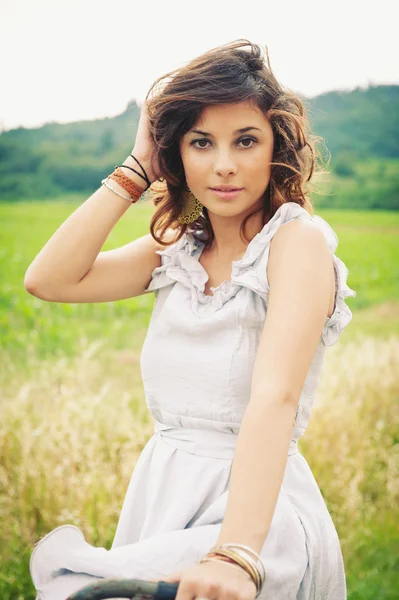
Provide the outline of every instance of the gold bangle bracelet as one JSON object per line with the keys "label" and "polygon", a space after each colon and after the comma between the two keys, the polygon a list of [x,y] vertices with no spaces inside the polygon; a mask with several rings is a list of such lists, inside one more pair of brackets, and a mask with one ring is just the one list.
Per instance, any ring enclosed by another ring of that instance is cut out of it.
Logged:
{"label": "gold bangle bracelet", "polygon": [[234,563],[227,561],[223,560],[220,556],[219,558],[215,557],[209,557],[201,560],[200,563],[213,562],[222,562],[228,566],[234,568],[232,569],[239,570],[240,572],[244,572],[253,582],[253,579],[245,569],[244,569],[236,563],[232,564]]}
{"label": "gold bangle bracelet", "polygon": [[216,550],[220,548],[223,549],[231,549],[237,552],[238,554],[247,559],[254,565],[259,572],[261,577],[262,583],[263,586],[266,576],[264,565],[260,556],[251,548],[243,544],[237,543],[226,543],[219,546],[215,546],[209,551],[211,552]]}
{"label": "gold bangle bracelet", "polygon": [[261,577],[258,571],[248,560],[241,556],[233,550],[227,549],[219,549],[207,554],[205,558],[219,555],[221,556],[225,556],[232,559],[235,563],[241,567],[249,574],[251,578],[254,582],[257,590],[259,592],[261,588]]}

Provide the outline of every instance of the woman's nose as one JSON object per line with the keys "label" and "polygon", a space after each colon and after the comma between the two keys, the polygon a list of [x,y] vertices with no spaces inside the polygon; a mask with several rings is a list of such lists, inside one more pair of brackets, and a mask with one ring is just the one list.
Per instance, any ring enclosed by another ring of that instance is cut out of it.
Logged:
{"label": "woman's nose", "polygon": [[226,151],[223,151],[218,153],[214,163],[214,169],[215,173],[225,177],[230,174],[234,174],[237,170],[237,166],[230,153]]}

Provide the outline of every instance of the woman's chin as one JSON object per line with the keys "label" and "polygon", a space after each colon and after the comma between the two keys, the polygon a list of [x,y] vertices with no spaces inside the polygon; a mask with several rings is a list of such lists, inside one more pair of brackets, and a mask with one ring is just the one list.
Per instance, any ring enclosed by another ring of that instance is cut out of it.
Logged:
{"label": "woman's chin", "polygon": [[228,201],[224,201],[208,203],[207,210],[208,210],[208,214],[223,217],[237,217],[240,215],[244,216],[250,213],[259,208],[258,203],[254,203],[249,205],[245,205],[244,203],[232,200]]}

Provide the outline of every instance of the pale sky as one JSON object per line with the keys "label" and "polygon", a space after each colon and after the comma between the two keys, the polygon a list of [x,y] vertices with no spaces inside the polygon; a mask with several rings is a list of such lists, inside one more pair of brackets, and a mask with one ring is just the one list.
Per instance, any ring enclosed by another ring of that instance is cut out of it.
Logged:
{"label": "pale sky", "polygon": [[0,131],[20,126],[37,127],[49,121],[67,122],[115,116],[124,111],[129,100],[134,99],[141,103],[154,80],[169,71],[185,64],[198,55],[214,47],[243,37],[268,48],[273,71],[282,84],[295,91],[310,97],[332,89],[352,89],[357,86],[365,87],[369,84],[399,83],[397,17],[393,0],[379,0],[375,2],[364,0],[239,0],[118,0],[0,0],[0,65],[1,73],[0,112]]}

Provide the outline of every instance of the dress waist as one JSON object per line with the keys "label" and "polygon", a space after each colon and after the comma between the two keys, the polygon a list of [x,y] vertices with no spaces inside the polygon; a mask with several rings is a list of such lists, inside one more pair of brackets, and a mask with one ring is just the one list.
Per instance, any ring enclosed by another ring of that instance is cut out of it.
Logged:
{"label": "dress waist", "polygon": [[[154,434],[160,436],[164,442],[173,447],[194,455],[212,458],[233,460],[238,436],[237,434],[215,430],[205,429],[199,429],[180,427],[171,427],[155,420],[154,429]],[[288,456],[298,453],[298,440],[291,440],[288,451]]]}

